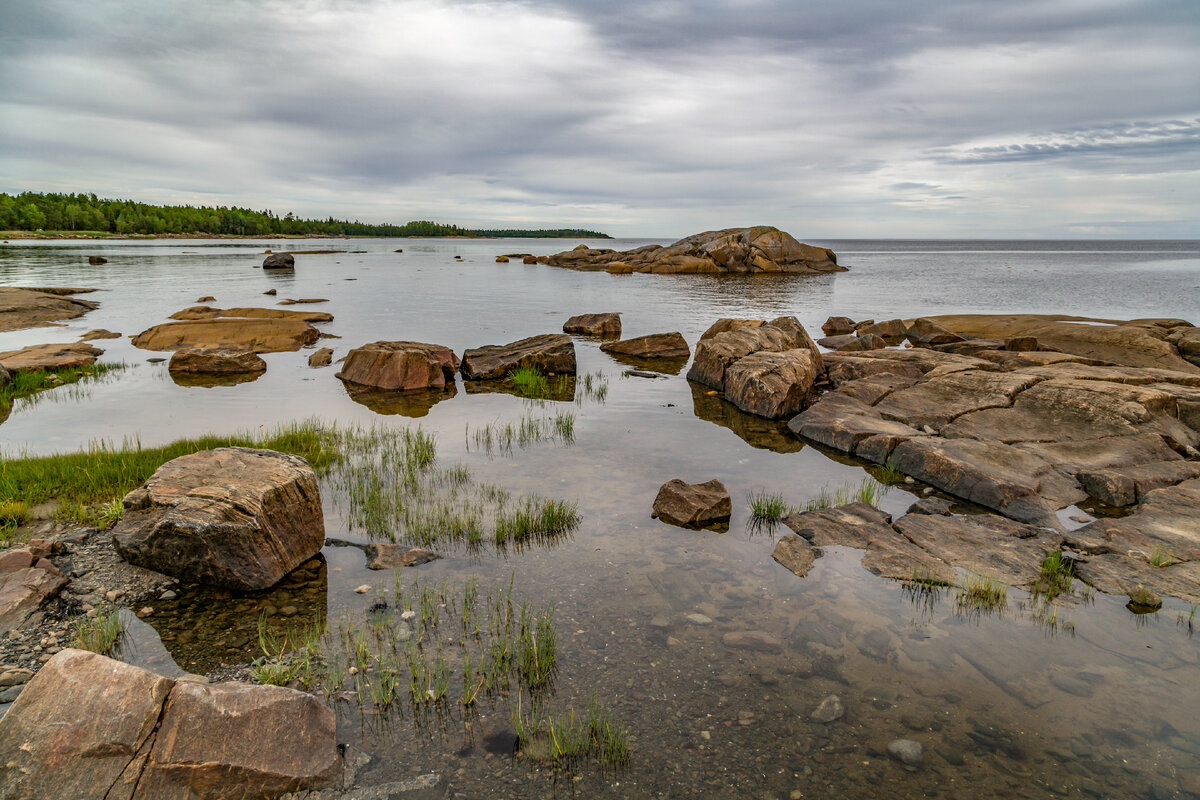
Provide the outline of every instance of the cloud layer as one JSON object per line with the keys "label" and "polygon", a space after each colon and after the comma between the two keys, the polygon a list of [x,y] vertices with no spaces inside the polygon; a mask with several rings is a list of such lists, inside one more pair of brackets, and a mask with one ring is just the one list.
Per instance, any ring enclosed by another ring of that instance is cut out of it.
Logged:
{"label": "cloud layer", "polygon": [[1042,0],[779,2],[773,0],[446,2],[431,0],[310,0],[306,2],[43,0],[7,15],[0,44],[0,190],[85,190],[155,202],[235,203],[299,214],[348,216],[374,222],[434,218],[471,225],[586,225],[622,235],[670,236],[736,224],[776,224],[804,237],[1064,236],[1100,230],[1123,236],[1200,238],[1200,5],[1188,0]]}

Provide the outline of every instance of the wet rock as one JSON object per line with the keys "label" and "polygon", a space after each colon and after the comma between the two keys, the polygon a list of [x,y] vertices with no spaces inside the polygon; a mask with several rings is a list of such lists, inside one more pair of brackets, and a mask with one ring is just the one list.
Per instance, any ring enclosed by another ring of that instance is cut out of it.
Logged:
{"label": "wet rock", "polygon": [[196,302],[199,303],[204,303],[211,302],[215,301],[215,297],[210,295],[206,295],[198,298]]}
{"label": "wet rock", "polygon": [[121,338],[121,333],[110,331],[106,329],[93,329],[81,336],[79,341],[84,342],[101,339],[112,339]]}
{"label": "wet rock", "polygon": [[169,362],[168,371],[176,373],[215,375],[241,374],[261,372],[267,369],[266,361],[251,351],[215,348],[184,348],[174,352]]}
{"label": "wet rock", "polygon": [[951,513],[951,503],[945,499],[933,497],[929,497],[916,501],[907,509],[906,514],[923,514],[949,516]]}
{"label": "wet rock", "polygon": [[601,345],[601,350],[611,354],[644,359],[672,359],[689,357],[691,350],[680,332],[667,332],[669,333],[652,334],[618,341],[606,342]]}
{"label": "wet rock", "polygon": [[303,458],[276,452],[237,447],[216,449],[183,456],[162,465],[144,485],[124,497],[125,514],[112,532],[118,552],[131,563],[185,580],[253,591],[272,586],[293,569],[319,552],[324,542],[324,524],[315,475]]}
{"label": "wet rock", "polygon": [[174,313],[169,318],[176,320],[190,321],[228,318],[235,319],[283,319],[300,320],[310,323],[332,322],[334,316],[326,312],[314,311],[296,311],[268,308],[242,307],[223,309],[204,306],[193,306]]}
{"label": "wet rock", "polygon": [[888,342],[885,338],[873,333],[866,334],[857,336],[845,342],[836,348],[836,352],[845,353],[880,350],[888,347]]}
{"label": "wet rock", "polygon": [[777,653],[782,651],[782,642],[777,638],[763,631],[755,630],[729,632],[723,635],[722,640],[725,646],[735,649],[749,650],[763,652]]}
{"label": "wet rock", "polygon": [[504,255],[499,255],[495,257],[495,263],[508,263],[510,259]]}
{"label": "wet rock", "polygon": [[88,256],[88,265],[102,265],[108,263],[108,259],[101,256],[92,255]]}
{"label": "wet rock", "polygon": [[351,383],[389,391],[404,391],[420,389],[441,389],[454,380],[454,374],[459,365],[458,357],[448,348],[439,345],[405,341],[378,341],[353,349],[346,356],[336,377]]}
{"label": "wet rock", "polygon": [[692,613],[685,615],[685,619],[690,623],[701,626],[706,626],[712,624],[712,619],[704,614],[696,613]]}
{"label": "wet rock", "polygon": [[1173,460],[1130,466],[1080,472],[1075,476],[1090,496],[1109,506],[1119,507],[1133,505],[1143,500],[1149,491],[1177,484],[1189,479],[1200,477],[1200,463],[1180,460]]}
{"label": "wet rock", "polygon": [[914,344],[934,345],[939,344],[946,344],[964,341],[964,337],[950,330],[927,318],[917,318],[911,323],[906,333],[906,338]]}
{"label": "wet rock", "polygon": [[295,260],[293,255],[289,253],[272,253],[266,257],[262,263],[263,269],[293,269],[295,265]]}
{"label": "wet rock", "polygon": [[901,763],[907,768],[912,769],[919,768],[923,762],[923,748],[918,742],[907,739],[898,739],[890,742],[887,747],[889,755]]}
{"label": "wet rock", "polygon": [[462,357],[461,370],[464,380],[486,380],[503,378],[519,367],[535,368],[546,374],[573,375],[576,371],[575,348],[570,336],[566,334],[543,334],[503,345],[491,345],[465,350]]}
{"label": "wet rock", "polygon": [[837,336],[851,334],[854,332],[856,324],[851,318],[843,316],[830,316],[822,326],[823,333],[827,336]]}
{"label": "wet rock", "polygon": [[190,347],[243,349],[258,353],[293,351],[316,342],[320,335],[317,329],[303,319],[273,318],[214,318],[166,323],[152,327],[134,337],[131,344],[141,349],[163,351]]}
{"label": "wet rock", "polygon": [[827,724],[842,718],[845,712],[844,706],[840,698],[836,695],[829,695],[820,703],[810,716],[810,719],[815,722]]}
{"label": "wet rock", "polygon": [[377,542],[366,545],[365,550],[367,558],[366,565],[368,569],[379,570],[416,566],[441,558],[439,554],[425,549],[414,547],[408,547],[392,543],[382,543]]}
{"label": "wet rock", "polygon": [[814,547],[803,538],[797,535],[788,535],[780,538],[772,553],[773,559],[800,577],[805,577],[818,557],[822,554],[820,550]]}
{"label": "wet rock", "polygon": [[1158,594],[1142,586],[1137,586],[1129,590],[1127,607],[1135,614],[1143,614],[1157,612],[1162,606],[1162,599]]}
{"label": "wet rock", "polygon": [[639,272],[661,274],[776,273],[804,273],[845,271],[836,264],[836,257],[831,250],[800,243],[789,235],[773,227],[759,226],[704,232],[687,237],[666,247],[650,245],[627,251],[616,251],[605,248],[579,248],[549,256],[546,262],[554,266],[597,271],[620,267],[613,272]]}
{"label": "wet rock", "polygon": [[846,334],[842,335],[828,336],[816,340],[817,344],[825,348],[833,350],[837,350],[845,346],[851,346],[857,341],[857,337],[852,334]]}
{"label": "wet rock", "polygon": [[314,367],[329,366],[332,362],[333,349],[329,348],[320,348],[308,356],[308,366]]}
{"label": "wet rock", "polygon": [[15,548],[0,552],[0,634],[23,625],[49,599],[55,596],[67,584],[67,580],[60,570],[44,557],[38,557],[28,548]]}
{"label": "wet rock", "polygon": [[275,289],[270,289],[263,292],[264,295],[272,296],[276,296],[277,294],[277,290]]}
{"label": "wet rock", "polygon": [[53,370],[84,367],[93,363],[104,351],[89,344],[80,342],[74,343],[33,345],[14,351],[0,352],[0,367],[11,373],[22,371]]}
{"label": "wet rock", "polygon": [[717,479],[698,484],[688,484],[679,479],[672,479],[661,487],[654,502],[652,516],[670,524],[694,529],[709,528],[715,526],[727,526],[732,509],[731,498],[723,484]]}
{"label": "wet rock", "polygon": [[566,321],[563,326],[563,332],[570,333],[595,336],[621,336],[621,322],[619,313],[592,313],[573,316]]}
{"label": "wet rock", "polygon": [[100,306],[96,302],[65,296],[75,292],[90,292],[95,290],[87,289],[53,289],[0,287],[0,332],[43,326],[59,321],[78,317]]}

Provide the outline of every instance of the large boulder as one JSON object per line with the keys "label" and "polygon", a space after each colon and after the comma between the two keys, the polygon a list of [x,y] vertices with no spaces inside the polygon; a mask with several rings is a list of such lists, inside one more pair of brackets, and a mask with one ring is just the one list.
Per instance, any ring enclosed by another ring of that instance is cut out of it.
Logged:
{"label": "large boulder", "polygon": [[294,351],[316,342],[320,336],[319,331],[309,323],[301,319],[287,318],[215,318],[167,323],[152,327],[134,337],[131,343],[137,348],[158,351],[169,351],[187,347],[228,348],[247,350],[257,353]]}
{"label": "large boulder", "polygon": [[293,269],[295,265],[295,260],[293,255],[289,253],[272,253],[265,258],[262,264],[263,269]]}
{"label": "large boulder", "polygon": [[795,317],[781,317],[769,322],[762,322],[758,325],[731,326],[727,329],[700,340],[697,345],[694,359],[688,374],[688,379],[707,385],[720,391],[724,390],[726,369],[741,358],[760,351],[777,352],[804,347],[812,352],[818,365],[823,365],[818,348]]}
{"label": "large boulder", "polygon": [[609,270],[616,273],[638,272],[662,274],[705,274],[738,273],[774,274],[793,273],[818,273],[844,271],[837,263],[835,254],[829,249],[800,243],[788,234],[768,226],[707,231],[689,236],[666,247],[651,245],[623,251],[601,248],[579,248],[550,256],[547,261],[550,265],[583,270]]}
{"label": "large boulder", "polygon": [[128,562],[185,580],[244,590],[266,589],[321,550],[324,542],[324,522],[315,474],[303,458],[273,451],[234,447],[215,449],[182,456],[162,465],[144,485],[124,497],[125,514],[112,532],[117,550]]}
{"label": "large boulder", "polygon": [[661,486],[654,502],[652,517],[673,525],[694,529],[709,528],[727,528],[732,509],[731,498],[723,484],[717,479],[698,484],[688,484],[679,479],[673,479]]}
{"label": "large boulder", "polygon": [[740,359],[727,368],[725,375],[725,398],[742,410],[760,416],[773,419],[793,416],[803,410],[815,396],[815,383],[821,374],[821,363],[807,348],[797,348],[780,352],[759,351]]}
{"label": "large boulder", "polygon": [[279,687],[238,684],[204,685],[178,681],[90,652],[66,648],[53,656],[29,683],[0,722],[0,799],[125,800],[269,798],[329,784],[340,769],[333,712],[311,695]]}
{"label": "large boulder", "polygon": [[218,348],[186,348],[174,352],[169,362],[168,368],[170,372],[177,373],[212,375],[224,375],[253,373],[265,371],[267,367],[266,362],[258,355],[249,351]]}
{"label": "large boulder", "polygon": [[91,289],[67,289],[0,287],[0,332],[45,326],[63,320],[78,317],[100,306],[96,302],[65,296],[72,293],[95,291]]}
{"label": "large boulder", "polygon": [[337,377],[349,382],[388,391],[401,391],[419,389],[444,388],[448,382],[453,382],[455,372],[459,366],[459,360],[452,350],[440,345],[406,341],[379,341],[351,350],[345,358]]}
{"label": "large boulder", "polygon": [[668,333],[652,334],[616,341],[606,342],[601,345],[601,350],[614,355],[646,359],[686,359],[691,353],[689,346],[680,332],[669,332]]}
{"label": "large boulder", "polygon": [[593,336],[620,336],[622,328],[620,313],[595,313],[572,316],[563,325],[563,332]]}
{"label": "large boulder", "polygon": [[11,373],[22,371],[53,370],[83,367],[92,364],[105,351],[85,343],[75,343],[33,345],[14,351],[0,352],[0,366]]}
{"label": "large boulder", "polygon": [[460,369],[465,380],[486,380],[503,378],[519,367],[535,368],[546,374],[576,374],[576,362],[574,344],[568,334],[543,334],[503,345],[491,345],[464,350]]}
{"label": "large boulder", "polygon": [[20,626],[49,599],[57,594],[68,581],[62,572],[47,559],[38,557],[28,548],[13,548],[0,553],[0,634]]}

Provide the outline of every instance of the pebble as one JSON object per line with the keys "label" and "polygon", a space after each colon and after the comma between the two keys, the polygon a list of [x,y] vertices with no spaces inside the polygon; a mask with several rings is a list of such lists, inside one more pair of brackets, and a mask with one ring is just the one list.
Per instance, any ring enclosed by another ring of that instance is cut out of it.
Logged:
{"label": "pebble", "polygon": [[712,619],[705,615],[697,613],[686,614],[685,618],[690,622],[697,625],[708,625],[712,623]]}
{"label": "pebble", "polygon": [[177,599],[178,596],[176,592],[172,590],[166,590],[160,595],[159,599],[161,600],[168,601]]}
{"label": "pebble", "polygon": [[830,695],[823,700],[812,713],[810,718],[814,721],[820,723],[827,724],[841,718],[844,714],[844,705],[840,698],[836,695]]}
{"label": "pebble", "polygon": [[923,759],[922,747],[918,742],[907,739],[898,739],[890,742],[887,747],[888,753],[910,770],[914,770],[922,765]]}
{"label": "pebble", "polygon": [[364,584],[357,587],[354,591],[359,594],[364,594],[368,593],[371,589],[370,585]]}
{"label": "pebble", "polygon": [[14,701],[24,688],[24,684],[11,686],[0,692],[0,703],[9,703]]}
{"label": "pebble", "polygon": [[125,594],[125,589],[114,589],[106,592],[105,595],[106,599],[110,602],[115,602]]}
{"label": "pebble", "polygon": [[144,618],[154,614],[155,608],[147,606],[142,608],[137,612],[136,616],[139,618]]}
{"label": "pebble", "polygon": [[1092,518],[1087,516],[1081,515],[1074,515],[1069,517],[1070,520],[1079,523],[1088,523],[1092,521]]}
{"label": "pebble", "polygon": [[409,609],[401,613],[400,618],[406,621],[414,619],[417,616],[415,611]]}
{"label": "pebble", "polygon": [[295,605],[288,605],[279,609],[279,613],[281,616],[288,617],[294,616],[300,611]]}

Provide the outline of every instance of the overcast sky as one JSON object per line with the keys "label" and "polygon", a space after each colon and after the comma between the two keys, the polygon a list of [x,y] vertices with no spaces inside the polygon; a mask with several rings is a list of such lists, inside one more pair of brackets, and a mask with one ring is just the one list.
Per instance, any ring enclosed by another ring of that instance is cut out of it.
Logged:
{"label": "overcast sky", "polygon": [[5,3],[0,33],[0,191],[85,191],[148,202],[238,205],[375,222],[427,218],[473,226],[587,226],[617,235],[673,237],[715,227],[770,223],[807,239],[851,237],[1200,237],[1200,2],[1190,0],[731,0],[454,2],[450,0],[307,0],[302,2],[19,0]]}

